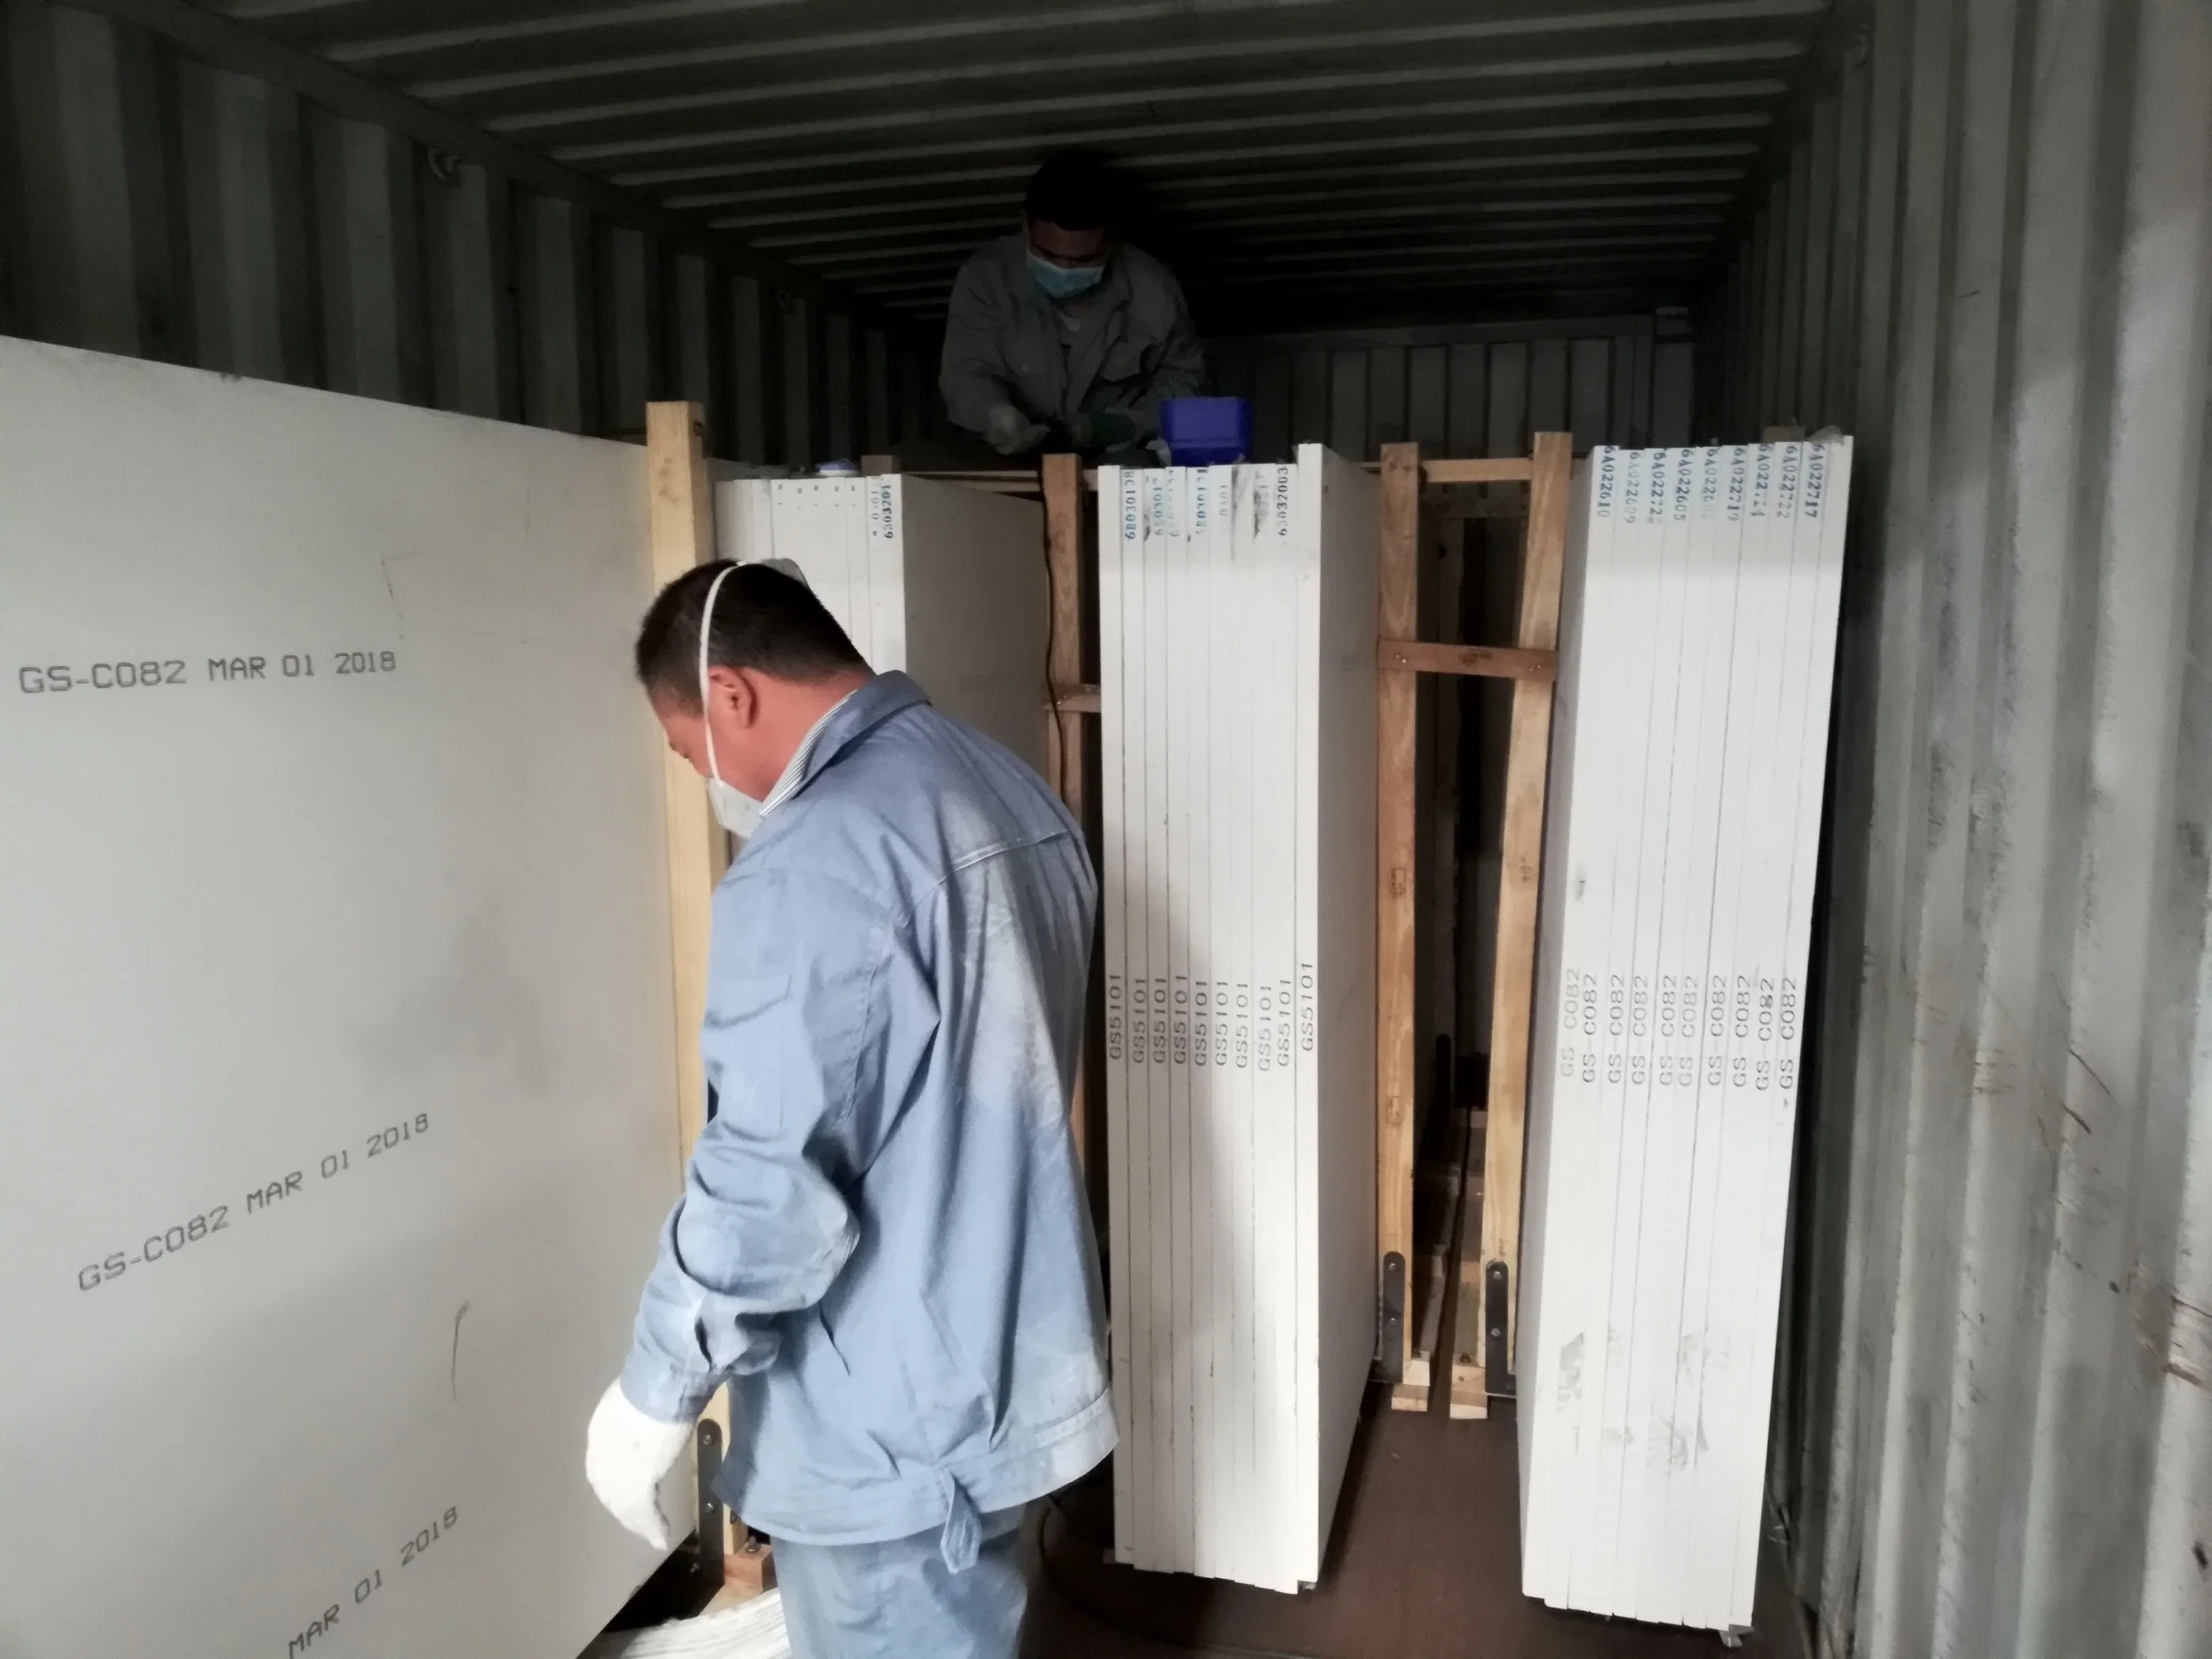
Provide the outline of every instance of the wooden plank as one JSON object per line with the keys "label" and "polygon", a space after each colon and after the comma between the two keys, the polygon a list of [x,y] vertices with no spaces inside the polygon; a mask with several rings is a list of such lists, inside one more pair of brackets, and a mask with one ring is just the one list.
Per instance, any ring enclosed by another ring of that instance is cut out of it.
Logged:
{"label": "wooden plank", "polygon": [[[1086,716],[1097,715],[1101,703],[1097,685],[1082,686],[1082,599],[1080,574],[1084,490],[1079,458],[1068,453],[1043,456],[1041,469],[1049,582],[1047,659],[1048,695],[1054,711],[1050,722],[1048,754],[1054,787],[1079,825],[1085,820],[1084,792],[1087,750]],[[1086,1053],[1079,1049],[1070,1102],[1070,1130],[1087,1173],[1095,1174],[1097,1164],[1091,1147],[1091,1093]]]}
{"label": "wooden plank", "polygon": [[[1462,1000],[1459,915],[1461,878],[1462,723],[1467,705],[1480,689],[1450,676],[1429,679],[1431,784],[1424,828],[1427,861],[1420,874],[1420,925],[1426,947],[1420,991],[1420,1040],[1428,1046],[1432,1097],[1445,1121],[1457,1122],[1461,1054],[1457,1040],[1459,1006]],[[1465,524],[1445,522],[1435,526],[1434,592],[1425,597],[1425,631],[1449,641],[1462,641],[1468,532]]]}
{"label": "wooden plank", "polygon": [[[1416,911],[1414,1021],[1416,1176],[1433,1151],[1426,1139],[1437,1091],[1436,1038],[1444,1028],[1436,1016],[1431,998],[1439,942],[1448,937],[1432,927],[1435,894],[1439,888],[1436,812],[1437,796],[1437,709],[1443,692],[1459,692],[1456,676],[1416,675],[1415,848],[1413,882]],[[1439,627],[1438,588],[1443,566],[1437,508],[1445,492],[1425,489],[1417,563],[1416,640],[1454,636]],[[1422,1249],[1422,1211],[1416,1191],[1415,1246]]]}
{"label": "wooden plank", "polygon": [[[711,895],[727,863],[726,839],[718,830],[698,773],[672,750],[665,758],[669,891],[675,968],[678,1152],[686,1160],[706,1121],[706,1087],[698,1042],[705,1001]],[[651,565],[656,587],[664,586],[714,556],[711,479],[704,455],[702,406],[690,402],[656,402],[647,405]]]}
{"label": "wooden plank", "polygon": [[[1377,1066],[1377,1273],[1383,1259],[1395,1252],[1412,1270],[1414,1150],[1415,837],[1416,675],[1409,669],[1387,665],[1378,654],[1376,781],[1377,792],[1376,1063]],[[1384,639],[1410,639],[1418,630],[1418,551],[1421,465],[1417,444],[1386,445],[1381,460],[1382,531],[1379,558],[1379,624]],[[1408,1354],[1408,1321],[1401,1320],[1400,1368]]]}
{"label": "wooden plank", "polygon": [[1408,1316],[1412,1335],[1403,1382],[1392,1390],[1389,1404],[1395,1410],[1427,1411],[1436,1371],[1435,1358],[1444,1333],[1443,1309],[1448,1299],[1455,1297],[1470,1134],[1469,1113],[1445,1107],[1451,1117],[1446,1156],[1420,1166],[1416,1177],[1416,1242],[1419,1256],[1413,1271]]}
{"label": "wooden plank", "polygon": [[[713,893],[727,864],[729,842],[715,821],[700,776],[689,763],[670,750],[664,754],[666,861],[674,973],[678,1158],[684,1168],[707,1121],[707,1091],[699,1042],[705,1007]],[[647,404],[649,555],[656,590],[715,556],[712,482],[704,452],[704,410],[695,402],[656,402]],[[727,1390],[720,1389],[703,1415],[720,1427],[725,1446],[729,1443],[730,1418]],[[744,1546],[743,1530],[725,1510],[725,1561]]]}
{"label": "wooden plank", "polygon": [[1532,462],[1528,457],[1440,459],[1422,464],[1422,472],[1428,482],[1438,484],[1468,484],[1522,482],[1532,478]]}
{"label": "wooden plank", "polygon": [[1456,645],[1386,638],[1378,643],[1379,659],[1385,665],[1419,672],[1550,682],[1556,677],[1556,652],[1520,648]]}
{"label": "wooden plank", "polygon": [[[1499,1262],[1507,1269],[1506,1350],[1510,1364],[1519,1276],[1522,1182],[1536,927],[1553,688],[1548,681],[1521,680],[1515,683],[1507,762],[1484,1171],[1481,1249],[1460,1294],[1461,1347],[1469,1346],[1466,1331],[1479,1334],[1473,1350],[1480,1361],[1484,1267]],[[1516,644],[1524,650],[1555,651],[1571,486],[1571,435],[1546,431],[1535,435]]]}
{"label": "wooden plank", "polygon": [[[1470,1147],[1470,1158],[1463,1173],[1459,1218],[1460,1235],[1452,1253],[1457,1287],[1453,1349],[1447,1405],[1448,1414],[1454,1420],[1482,1420],[1488,1416],[1488,1395],[1483,1365],[1482,1328],[1478,1311],[1480,1304],[1482,1266],[1479,1248],[1482,1226],[1483,1172]],[[1477,1114],[1472,1143],[1478,1146],[1485,1136],[1484,1114]]]}
{"label": "wooden plank", "polygon": [[725,1559],[723,1587],[701,1613],[714,1613],[752,1601],[777,1587],[772,1544],[762,1534],[749,1534]]}

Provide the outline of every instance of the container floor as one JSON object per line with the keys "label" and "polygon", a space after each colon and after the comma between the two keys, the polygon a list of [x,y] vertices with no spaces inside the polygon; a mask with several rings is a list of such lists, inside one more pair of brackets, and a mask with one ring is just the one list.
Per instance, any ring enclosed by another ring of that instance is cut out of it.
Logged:
{"label": "container floor", "polygon": [[[1142,1573],[1103,1560],[1110,1530],[1110,1486],[1096,1478],[1043,1508],[1035,1541],[1038,1567],[1024,1650],[1030,1659],[1154,1659],[1171,1654],[1297,1656],[1298,1659],[1442,1659],[1492,1654],[1522,1659],[1721,1659],[1726,1652],[1717,1636],[1556,1612],[1523,1596],[1519,1589],[1515,1431],[1510,1408],[1481,1423],[1371,1408],[1359,1430],[1322,1583],[1295,1598],[1184,1576]],[[1745,1659],[1799,1659],[1803,1651],[1790,1601],[1771,1553],[1764,1563],[1753,1632],[1735,1651]]]}

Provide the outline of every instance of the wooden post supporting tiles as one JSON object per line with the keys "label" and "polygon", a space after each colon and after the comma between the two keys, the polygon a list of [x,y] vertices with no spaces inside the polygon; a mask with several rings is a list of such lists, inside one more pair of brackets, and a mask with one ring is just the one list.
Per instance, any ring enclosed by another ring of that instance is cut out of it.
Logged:
{"label": "wooden post supporting tiles", "polygon": [[[728,841],[714,819],[702,779],[690,764],[664,746],[665,821],[675,1009],[675,1142],[680,1175],[707,1121],[707,1090],[699,1041],[705,1007],[713,894],[728,863]],[[704,410],[694,402],[659,402],[647,405],[649,555],[655,592],[715,556],[712,482],[703,447]],[[721,1559],[757,1560],[744,1555],[745,1529],[725,1510]],[[729,1444],[729,1404],[726,1389],[718,1391],[703,1416],[720,1428],[721,1445]]]}
{"label": "wooden post supporting tiles", "polygon": [[[1378,653],[1377,1223],[1378,1286],[1387,1285],[1395,1257],[1401,1309],[1393,1354],[1387,1328],[1378,1358],[1392,1380],[1394,1409],[1426,1410],[1432,1381],[1428,1349],[1413,1353],[1414,1282],[1416,924],[1415,841],[1416,675],[1425,672],[1501,678],[1512,683],[1488,1098],[1477,1135],[1482,1157],[1462,1170],[1467,1233],[1459,1255],[1449,1411],[1454,1417],[1486,1416],[1488,1395],[1513,1391],[1514,1306],[1519,1293],[1519,1236],[1536,925],[1559,615],[1572,453],[1570,434],[1536,434],[1532,456],[1422,462],[1416,445],[1384,446],[1380,465],[1382,523]],[[1421,489],[1432,485],[1527,484],[1528,520],[1516,641],[1510,647],[1438,643],[1416,638]],[[1425,1306],[1446,1294],[1451,1280],[1428,1262]]]}

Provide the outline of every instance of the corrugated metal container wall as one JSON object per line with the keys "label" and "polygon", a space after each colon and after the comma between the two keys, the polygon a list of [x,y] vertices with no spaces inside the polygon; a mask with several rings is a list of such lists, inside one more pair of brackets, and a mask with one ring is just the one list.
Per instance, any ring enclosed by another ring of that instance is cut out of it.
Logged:
{"label": "corrugated metal container wall", "polygon": [[[1206,349],[1214,391],[1252,400],[1255,459],[1287,460],[1297,443],[1322,442],[1351,459],[1374,460],[1385,443],[1418,441],[1431,455],[1525,455],[1534,431],[1572,430],[1578,453],[1595,444],[1680,444],[1691,441],[1695,345],[1686,318],[1662,315],[1329,332],[1211,340]],[[1510,690],[1503,682],[1425,678],[1420,689],[1421,888],[1432,902],[1420,930],[1417,1026],[1420,1099],[1429,1103],[1434,1038],[1447,1036],[1462,1058],[1488,1054]],[[1517,502],[1498,502],[1498,515],[1435,523],[1419,599],[1424,637],[1495,642],[1512,638],[1518,601],[1522,514]],[[1470,1066],[1457,1086],[1474,1087],[1481,1072]]]}
{"label": "corrugated metal container wall", "polygon": [[1595,443],[1684,443],[1691,438],[1693,345],[1687,327],[1650,318],[1319,334],[1210,341],[1207,349],[1215,390],[1253,401],[1255,459],[1286,461],[1298,442],[1322,442],[1350,459],[1373,460],[1383,443],[1417,441],[1432,455],[1523,454],[1532,431],[1572,429],[1578,453]]}
{"label": "corrugated metal container wall", "polygon": [[132,24],[38,0],[0,0],[0,331],[605,436],[640,434],[647,398],[683,396],[708,405],[711,447],[731,459],[798,465],[885,447],[937,429],[934,344],[903,325],[837,308],[817,282],[789,283],[715,257],[703,235],[688,246],[327,108],[257,76],[201,63]]}
{"label": "corrugated metal container wall", "polygon": [[1862,462],[1834,736],[1825,975],[1800,1152],[1796,1243],[1772,1474],[1823,1655],[1888,1659],[2212,1654],[2212,581],[2198,579],[2212,525],[2205,467],[2212,330],[2212,13],[2197,0],[1881,0],[1794,146],[1711,318],[1709,395],[1738,437],[1770,422],[1838,423],[1858,434]]}

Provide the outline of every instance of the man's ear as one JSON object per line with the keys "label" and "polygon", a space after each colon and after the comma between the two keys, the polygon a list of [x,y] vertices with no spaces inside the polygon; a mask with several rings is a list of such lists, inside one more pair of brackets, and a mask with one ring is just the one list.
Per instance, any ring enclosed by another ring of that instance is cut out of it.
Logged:
{"label": "man's ear", "polygon": [[757,716],[759,703],[757,690],[749,672],[715,665],[708,672],[708,695],[713,706],[740,726],[750,725]]}

